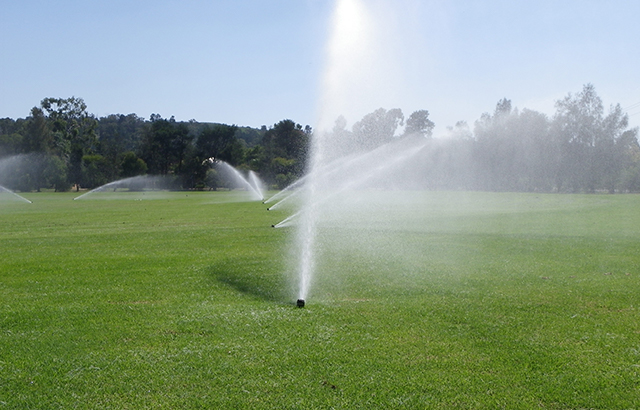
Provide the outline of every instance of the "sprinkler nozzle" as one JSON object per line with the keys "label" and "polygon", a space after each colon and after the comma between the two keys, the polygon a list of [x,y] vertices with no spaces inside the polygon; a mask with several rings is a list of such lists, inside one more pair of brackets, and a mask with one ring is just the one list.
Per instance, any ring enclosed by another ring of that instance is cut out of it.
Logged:
{"label": "sprinkler nozzle", "polygon": [[271,225],[272,228],[275,228],[275,225]]}
{"label": "sprinkler nozzle", "polygon": [[303,308],[305,305],[305,300],[303,299],[298,299],[296,303],[296,306],[299,308]]}
{"label": "sprinkler nozzle", "polygon": [[272,209],[268,208],[265,210],[269,211]]}

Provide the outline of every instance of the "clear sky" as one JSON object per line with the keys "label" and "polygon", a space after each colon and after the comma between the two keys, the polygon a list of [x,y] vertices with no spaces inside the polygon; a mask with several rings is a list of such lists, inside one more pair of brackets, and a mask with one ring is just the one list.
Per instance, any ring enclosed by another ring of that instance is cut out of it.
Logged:
{"label": "clear sky", "polygon": [[[98,116],[134,113],[147,119],[153,112],[165,117],[257,127],[273,124],[285,118],[314,126],[325,64],[325,45],[330,33],[334,0],[19,0],[0,0],[0,117],[22,118],[45,97],[82,97],[88,105],[88,111]],[[585,83],[592,83],[606,106],[618,103],[629,113],[632,127],[640,124],[640,0],[386,0],[364,1],[385,12],[377,15],[373,29],[390,39],[379,61],[393,61],[389,81],[379,77],[369,86],[376,89],[392,84],[398,92],[365,98],[359,115],[380,108],[401,108],[406,116],[417,109],[429,109],[437,132],[461,119],[471,124],[484,112],[492,112],[498,99],[509,98],[517,108],[532,108],[552,116],[555,101],[570,93],[579,93]],[[360,118],[347,118],[350,124]]]}

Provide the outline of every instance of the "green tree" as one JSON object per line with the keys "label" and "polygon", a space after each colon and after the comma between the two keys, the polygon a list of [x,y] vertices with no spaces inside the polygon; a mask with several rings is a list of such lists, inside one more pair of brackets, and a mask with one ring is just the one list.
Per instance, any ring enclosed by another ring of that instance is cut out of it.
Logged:
{"label": "green tree", "polygon": [[[274,184],[277,178],[279,181],[292,180],[296,179],[302,176],[306,168],[306,163],[308,150],[312,131],[310,126],[303,127],[291,120],[287,119],[279,122],[265,132],[262,144],[263,147],[259,170],[262,176]],[[280,166],[282,160],[286,161],[288,165],[285,171]],[[276,177],[280,174],[284,175],[284,177]],[[286,171],[286,175],[281,173]],[[277,158],[281,159],[274,161]]]}
{"label": "green tree", "polygon": [[586,84],[581,92],[575,95],[569,94],[563,99],[556,102],[556,112],[553,122],[553,132],[560,148],[560,163],[558,169],[558,188],[566,187],[573,191],[582,191],[593,192],[597,189],[607,189],[612,193],[622,173],[620,152],[615,149],[617,139],[621,137],[628,125],[628,116],[623,113],[619,105],[612,106],[608,115],[604,116],[603,103],[592,84]]}
{"label": "green tree", "polygon": [[512,107],[511,101],[505,98],[497,102],[493,116],[485,112],[475,124],[474,159],[476,181],[481,189],[519,191],[550,190],[553,185],[553,179],[556,161],[555,157],[556,149],[549,133],[549,121],[545,115],[528,109],[521,111]]}
{"label": "green tree", "polygon": [[511,101],[505,98],[497,102],[494,114],[484,113],[475,123],[474,130],[475,138],[474,153],[477,181],[482,189],[495,190],[507,190],[514,189],[514,180],[518,165],[515,160],[517,153],[517,142],[514,136],[514,123],[518,113],[512,112]]}
{"label": "green tree", "polygon": [[157,114],[152,114],[150,122],[143,132],[140,148],[140,157],[144,160],[148,167],[148,173],[155,174],[166,175],[172,172],[180,172],[187,148],[192,139],[185,124],[177,124],[173,116],[169,119],[163,119]]}
{"label": "green tree", "polygon": [[82,181],[81,179],[82,186],[89,188],[95,188],[105,184],[110,181],[109,174],[110,176],[110,168],[109,163],[106,158],[98,154],[91,155],[84,155],[82,158]]}
{"label": "green tree", "polygon": [[374,149],[382,145],[392,141],[398,127],[404,125],[404,116],[401,110],[397,108],[386,111],[384,108],[380,108],[375,111],[366,115],[359,121],[354,124],[352,128],[352,136],[353,134],[356,149],[366,151]]}
{"label": "green tree", "polygon": [[238,143],[236,136],[238,127],[234,125],[218,124],[204,128],[196,141],[196,145],[198,156],[201,160],[212,158],[215,160],[222,160],[234,166],[238,165],[242,160],[242,155],[239,155],[234,148]]}
{"label": "green tree", "polygon": [[187,154],[191,146],[193,140],[193,136],[189,132],[187,125],[184,123],[177,123],[174,128],[173,138],[171,141],[171,145],[175,160],[174,173],[177,175],[182,175]]}
{"label": "green tree", "polygon": [[46,182],[48,186],[54,188],[54,192],[62,192],[70,189],[70,185],[67,178],[67,170],[65,161],[54,155],[46,155],[46,162],[44,170],[44,174],[46,178]]}
{"label": "green tree", "polygon": [[54,151],[53,135],[51,130],[51,126],[42,109],[34,106],[31,111],[31,115],[27,119],[25,125],[25,133],[23,141],[23,152],[27,153],[32,152],[45,152],[49,153]]}
{"label": "green tree", "polygon": [[406,125],[404,133],[405,136],[418,136],[427,138],[431,137],[433,129],[436,125],[428,118],[430,113],[426,110],[419,110],[412,113],[406,121]]}
{"label": "green tree", "polygon": [[0,119],[0,158],[11,155],[15,155],[23,152],[22,147],[24,138],[23,135],[23,121],[17,121],[10,118]]}
{"label": "green tree", "polygon": [[127,178],[145,174],[148,168],[145,162],[140,158],[134,153],[134,152],[130,151],[123,154],[120,162],[120,176],[123,178]]}
{"label": "green tree", "polygon": [[516,186],[518,190],[531,191],[549,191],[553,189],[557,167],[558,149],[550,133],[550,121],[545,114],[525,108],[519,114],[513,126],[513,137],[517,145],[517,154],[514,160],[518,165]]}
{"label": "green tree", "polygon": [[616,142],[616,149],[621,159],[621,166],[622,169],[619,184],[620,190],[624,192],[640,192],[640,145],[638,141],[638,128],[634,128],[624,132]]}
{"label": "green tree", "polygon": [[99,119],[97,128],[98,138],[98,144],[97,153],[103,155],[109,163],[109,179],[116,179],[120,174],[120,167],[124,155],[134,151],[138,148],[142,132],[145,125],[144,119],[134,114],[125,115],[119,114],[113,114]]}
{"label": "green tree", "polygon": [[46,98],[41,101],[41,108],[49,120],[53,134],[53,153],[65,159],[68,164],[68,177],[71,183],[79,187],[83,177],[82,162],[83,155],[95,153],[98,139],[96,133],[97,121],[93,115],[87,112],[87,106],[82,98],[71,97],[66,99],[58,98]]}

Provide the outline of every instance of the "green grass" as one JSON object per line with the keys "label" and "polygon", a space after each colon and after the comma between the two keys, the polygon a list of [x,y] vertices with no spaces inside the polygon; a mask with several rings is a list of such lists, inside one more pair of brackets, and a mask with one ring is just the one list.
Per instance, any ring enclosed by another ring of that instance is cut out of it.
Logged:
{"label": "green grass", "polygon": [[[24,194],[33,204],[0,199],[0,408],[115,408],[119,409],[160,408],[339,408],[632,409],[640,407],[640,195],[549,195],[443,192],[410,193],[371,203],[384,204],[345,219],[328,217],[323,226],[323,248],[316,281],[305,309],[295,309],[287,275],[290,230],[270,228],[287,215],[284,211],[264,211],[266,205],[246,201],[242,192],[160,193],[142,198],[133,193],[72,202],[73,194],[36,193]],[[359,217],[377,221],[363,229]]]}

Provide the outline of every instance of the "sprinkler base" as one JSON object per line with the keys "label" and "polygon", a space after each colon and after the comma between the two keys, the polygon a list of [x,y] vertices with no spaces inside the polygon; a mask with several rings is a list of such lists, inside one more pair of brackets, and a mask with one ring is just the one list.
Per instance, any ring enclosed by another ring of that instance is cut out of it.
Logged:
{"label": "sprinkler base", "polygon": [[296,303],[296,306],[299,308],[303,308],[305,305],[305,300],[303,299],[298,299]]}

